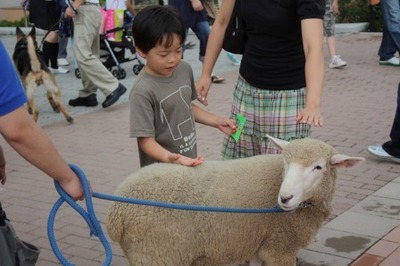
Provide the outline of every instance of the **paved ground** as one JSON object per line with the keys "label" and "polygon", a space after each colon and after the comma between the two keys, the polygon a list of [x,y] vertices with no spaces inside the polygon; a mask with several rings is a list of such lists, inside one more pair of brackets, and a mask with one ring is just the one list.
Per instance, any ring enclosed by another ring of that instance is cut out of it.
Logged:
{"label": "paved ground", "polygon": [[[373,159],[366,151],[366,145],[387,141],[396,105],[396,95],[400,68],[379,66],[376,54],[381,38],[379,34],[362,33],[338,37],[338,51],[349,64],[347,68],[340,70],[326,69],[326,78],[322,109],[325,119],[325,126],[321,129],[314,129],[313,136],[334,146],[342,153],[354,156],[361,156],[367,159],[362,166],[349,170],[340,170],[333,205],[333,213],[320,232],[318,240],[299,253],[301,265],[379,265],[394,266],[399,264],[400,258],[400,192],[400,165]],[[52,114],[40,90],[37,97],[41,114],[39,122],[50,136],[66,160],[79,165],[91,179],[94,191],[112,193],[125,176],[138,169],[138,161],[136,141],[128,137],[128,112],[127,95],[117,104],[105,110],[100,107],[92,108],[68,108],[76,119],[74,125],[68,125],[60,114]],[[46,232],[47,218],[51,207],[58,197],[49,178],[26,162],[5,143],[0,141],[6,152],[8,179],[6,186],[0,187],[0,198],[20,237],[39,246],[41,253],[38,265],[54,265],[58,262],[49,245]],[[100,265],[104,259],[104,251],[99,241],[90,237],[86,223],[70,208],[63,206],[57,217],[55,228],[57,242],[67,258],[77,265]],[[216,71],[226,78],[224,85],[213,85],[207,109],[221,115],[227,115],[229,109],[233,87],[237,73],[236,67],[230,65],[225,56],[221,55]],[[198,131],[199,154],[204,155],[206,159],[218,159],[222,137],[216,130],[199,126]],[[63,100],[66,105],[70,97],[75,97],[80,86],[79,81],[71,74],[56,76],[63,90]],[[94,199],[96,212],[103,225],[106,211],[110,202]],[[193,67],[197,79],[201,66],[196,59],[197,49],[187,51],[186,57]],[[113,265],[128,265],[119,247],[113,244]],[[128,77],[122,82],[129,88],[135,77],[126,63]],[[14,38],[1,36],[11,54]],[[103,101],[103,96],[99,94],[99,101]]]}

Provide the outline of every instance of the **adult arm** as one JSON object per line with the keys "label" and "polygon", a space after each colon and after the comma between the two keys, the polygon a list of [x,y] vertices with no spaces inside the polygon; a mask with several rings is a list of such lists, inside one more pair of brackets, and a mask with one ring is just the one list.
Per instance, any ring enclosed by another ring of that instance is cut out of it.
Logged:
{"label": "adult arm", "polygon": [[29,162],[44,172],[51,177],[60,182],[60,184],[64,189],[73,199],[78,200],[83,199],[84,193],[79,179],[76,175],[70,168],[58,152],[47,135],[33,120],[27,112],[25,108],[22,106],[5,115],[0,117],[0,132],[5,139],[19,154]]}
{"label": "adult arm", "polygon": [[305,19],[301,21],[303,43],[306,60],[305,68],[306,84],[306,101],[305,108],[301,110],[296,120],[321,127],[323,126],[323,118],[320,109],[321,99],[324,77],[324,66],[323,43],[323,23],[321,19]]}
{"label": "adult arm", "polygon": [[204,105],[208,105],[207,97],[211,84],[211,80],[212,72],[219,55],[221,51],[226,28],[230,20],[231,15],[235,4],[235,0],[224,0],[221,5],[209,36],[201,77],[200,78],[196,85],[196,88],[198,96],[198,100]]}
{"label": "adult arm", "polygon": [[0,183],[4,185],[6,181],[7,177],[5,170],[5,167],[6,163],[4,153],[2,148],[0,145]]}
{"label": "adult arm", "polygon": [[[189,0],[187,1],[191,2],[193,10],[198,12],[203,10],[204,8],[200,0]],[[182,1],[184,0],[179,0]]]}
{"label": "adult arm", "polygon": [[160,162],[173,163],[179,164],[187,166],[196,166],[201,164],[205,160],[199,156],[196,158],[192,158],[184,156],[180,154],[170,152],[163,147],[152,137],[139,137],[138,140],[140,146],[144,153],[148,156],[155,160]]}
{"label": "adult arm", "polygon": [[85,0],[74,0],[76,1],[69,0],[71,5],[66,9],[65,13],[65,17],[69,18],[72,17],[76,16],[77,14],[76,12],[77,10],[82,4]]}
{"label": "adult arm", "polygon": [[126,6],[127,10],[132,14],[130,15],[136,15],[136,10],[134,6],[132,5],[131,0],[126,0]]}

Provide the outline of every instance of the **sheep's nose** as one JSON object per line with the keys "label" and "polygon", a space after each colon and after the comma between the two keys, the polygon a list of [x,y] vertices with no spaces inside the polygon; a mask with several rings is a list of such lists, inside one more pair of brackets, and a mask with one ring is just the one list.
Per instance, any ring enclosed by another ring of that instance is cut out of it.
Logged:
{"label": "sheep's nose", "polygon": [[286,197],[281,196],[280,199],[281,197],[281,202],[284,203],[286,203],[294,197],[295,196],[291,195],[287,197]]}

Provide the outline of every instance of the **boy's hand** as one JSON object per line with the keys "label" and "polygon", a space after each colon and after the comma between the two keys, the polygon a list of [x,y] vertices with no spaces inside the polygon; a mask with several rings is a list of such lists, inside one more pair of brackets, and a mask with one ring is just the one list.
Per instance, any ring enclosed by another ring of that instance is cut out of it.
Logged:
{"label": "boy's hand", "polygon": [[197,157],[193,159],[179,154],[173,153],[172,152],[169,156],[169,162],[171,163],[180,164],[186,166],[196,166],[201,164],[204,162],[204,158],[200,156]]}
{"label": "boy's hand", "polygon": [[218,125],[218,129],[223,132],[223,133],[228,135],[232,133],[235,133],[237,128],[236,123],[234,120],[225,118],[221,118],[221,119]]}

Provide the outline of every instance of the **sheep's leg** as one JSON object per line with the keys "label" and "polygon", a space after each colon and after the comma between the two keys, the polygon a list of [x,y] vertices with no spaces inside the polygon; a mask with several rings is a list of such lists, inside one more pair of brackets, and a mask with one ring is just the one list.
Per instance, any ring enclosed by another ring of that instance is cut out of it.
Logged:
{"label": "sheep's leg", "polygon": [[263,251],[259,251],[258,255],[263,262],[262,266],[296,266],[296,253],[293,253],[288,250],[285,251],[285,253],[278,252],[271,250],[265,250]]}
{"label": "sheep's leg", "polygon": [[262,266],[262,261],[257,257],[253,257],[250,261],[249,266]]}

